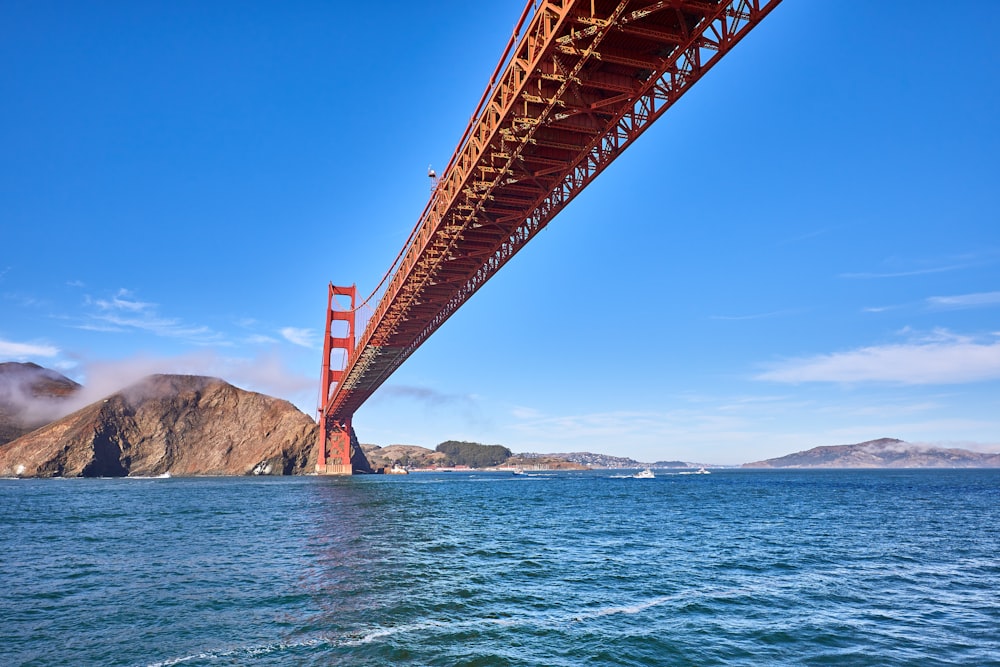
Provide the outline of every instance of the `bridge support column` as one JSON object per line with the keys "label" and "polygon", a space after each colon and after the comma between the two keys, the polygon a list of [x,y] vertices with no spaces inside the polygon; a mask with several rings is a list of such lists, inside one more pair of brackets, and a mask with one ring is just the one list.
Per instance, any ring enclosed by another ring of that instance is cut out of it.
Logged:
{"label": "bridge support column", "polygon": [[354,470],[351,461],[351,420],[347,419],[342,424],[331,419],[327,419],[325,428],[321,424],[316,470],[317,474],[326,475],[352,475]]}
{"label": "bridge support column", "polygon": [[[321,397],[319,409],[319,431],[316,470],[317,474],[338,475],[352,475],[353,471],[351,460],[351,417],[337,418],[327,412],[328,406],[334,385],[342,381],[349,356],[355,347],[355,316],[356,286],[346,287],[334,286],[331,282],[328,292],[328,300],[321,380]],[[350,296],[350,310],[335,309],[336,304],[334,296]],[[332,367],[331,355],[337,350],[343,350],[342,357],[335,362],[339,369]],[[334,335],[333,326],[339,326],[345,335],[340,336]],[[347,324],[344,332],[340,322]]]}

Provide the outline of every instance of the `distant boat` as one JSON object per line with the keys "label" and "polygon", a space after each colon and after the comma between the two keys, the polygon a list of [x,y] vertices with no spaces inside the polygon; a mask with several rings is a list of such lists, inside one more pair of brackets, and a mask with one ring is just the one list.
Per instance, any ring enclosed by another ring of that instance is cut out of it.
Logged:
{"label": "distant boat", "polygon": [[645,468],[642,472],[636,473],[633,477],[637,479],[651,479],[656,477],[650,468]]}
{"label": "distant boat", "polygon": [[156,476],[159,478],[171,478],[171,474],[168,470],[160,475]]}
{"label": "distant boat", "polygon": [[513,474],[516,475],[524,475],[525,473],[523,469],[519,467],[518,467],[513,470]]}
{"label": "distant boat", "polygon": [[710,471],[709,471],[703,467],[700,467],[699,470],[694,473],[695,474],[710,474]]}

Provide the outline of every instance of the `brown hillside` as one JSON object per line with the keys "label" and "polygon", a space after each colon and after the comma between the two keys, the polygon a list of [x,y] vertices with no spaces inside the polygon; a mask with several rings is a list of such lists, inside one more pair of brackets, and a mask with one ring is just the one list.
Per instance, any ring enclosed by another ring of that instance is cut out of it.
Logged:
{"label": "brown hillside", "polygon": [[15,439],[51,421],[65,412],[64,402],[80,389],[80,385],[55,371],[30,363],[6,362],[0,364],[0,445]]}
{"label": "brown hillside", "polygon": [[315,422],[288,402],[265,395],[241,390],[219,379],[198,376],[155,375],[0,447],[0,476],[152,476],[169,472],[173,475],[194,475],[301,474],[313,471],[317,430]]}
{"label": "brown hillside", "polygon": [[420,446],[404,445],[391,445],[384,447],[366,444],[363,447],[366,456],[373,468],[390,468],[394,465],[398,465],[418,467],[429,467],[447,465],[447,455]]}

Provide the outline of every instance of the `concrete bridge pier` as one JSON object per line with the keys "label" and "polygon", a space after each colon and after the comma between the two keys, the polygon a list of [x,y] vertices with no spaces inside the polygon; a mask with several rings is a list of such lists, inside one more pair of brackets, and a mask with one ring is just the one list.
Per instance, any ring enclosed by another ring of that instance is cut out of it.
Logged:
{"label": "concrete bridge pier", "polygon": [[351,420],[347,419],[342,424],[324,417],[320,427],[316,469],[316,473],[322,475],[331,475],[348,476],[353,474],[353,468],[351,458]]}

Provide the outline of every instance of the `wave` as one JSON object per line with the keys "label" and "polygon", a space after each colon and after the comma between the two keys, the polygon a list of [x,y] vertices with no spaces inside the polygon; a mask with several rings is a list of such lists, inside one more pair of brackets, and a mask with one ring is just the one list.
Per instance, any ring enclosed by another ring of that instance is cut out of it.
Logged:
{"label": "wave", "polygon": [[230,661],[251,658],[256,658],[284,651],[327,645],[331,643],[328,639],[316,638],[297,642],[278,642],[211,651],[205,651],[176,658],[169,659],[149,664],[148,667],[170,667],[194,661],[211,660],[225,660]]}
{"label": "wave", "polygon": [[629,604],[607,606],[587,611],[571,610],[541,617],[533,614],[505,617],[481,617],[464,620],[428,620],[395,626],[376,626],[360,629],[338,637],[321,637],[292,642],[285,641],[214,650],[209,650],[151,663],[146,667],[172,667],[198,661],[224,661],[228,664],[271,655],[282,652],[321,647],[333,648],[358,646],[375,643],[401,635],[431,631],[450,633],[465,630],[480,630],[487,626],[504,627],[556,627],[602,617],[620,614],[638,614],[655,607],[675,601],[680,597],[671,594]]}

